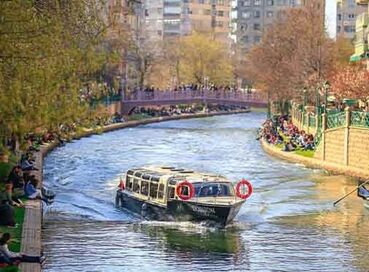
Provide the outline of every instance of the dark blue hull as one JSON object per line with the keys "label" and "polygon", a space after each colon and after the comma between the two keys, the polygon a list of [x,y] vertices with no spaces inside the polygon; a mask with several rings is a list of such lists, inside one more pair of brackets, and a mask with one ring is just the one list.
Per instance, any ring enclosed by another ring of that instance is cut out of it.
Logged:
{"label": "dark blue hull", "polygon": [[223,227],[232,222],[235,217],[242,206],[243,202],[238,202],[233,205],[226,205],[222,206],[218,205],[206,204],[196,202],[176,200],[169,200],[166,206],[153,203],[141,200],[124,191],[117,190],[116,205],[138,214],[147,219],[163,221],[191,221],[200,222],[204,221],[213,222],[218,226]]}

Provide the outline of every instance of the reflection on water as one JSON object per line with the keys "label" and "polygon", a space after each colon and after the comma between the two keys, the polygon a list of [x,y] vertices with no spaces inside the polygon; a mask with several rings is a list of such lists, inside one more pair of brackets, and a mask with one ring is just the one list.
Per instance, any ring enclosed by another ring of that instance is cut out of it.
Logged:
{"label": "reflection on water", "polygon": [[[257,128],[264,118],[262,114],[253,113],[249,114],[169,122],[144,126],[91,137],[67,145],[54,151],[46,158],[44,172],[46,183],[57,191],[55,203],[46,213],[43,234],[44,251],[48,258],[44,271],[237,271],[368,271],[369,260],[366,255],[369,248],[367,233],[369,225],[368,210],[364,209],[361,200],[352,195],[335,207],[331,204],[355,187],[355,180],[342,176],[329,176],[322,171],[307,169],[301,166],[277,160],[265,155],[255,139]],[[143,221],[135,216],[114,208],[114,193],[121,173],[128,168],[140,166],[144,164],[164,164],[223,174],[236,181],[243,177],[251,180],[255,188],[255,192],[242,208],[234,224],[223,231],[191,223],[180,223]]]}

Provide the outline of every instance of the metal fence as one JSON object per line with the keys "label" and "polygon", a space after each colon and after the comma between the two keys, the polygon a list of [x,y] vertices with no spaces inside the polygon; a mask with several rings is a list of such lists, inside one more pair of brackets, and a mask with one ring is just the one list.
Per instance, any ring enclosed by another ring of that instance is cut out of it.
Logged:
{"label": "metal fence", "polygon": [[369,128],[369,112],[365,112],[353,111],[351,112],[350,121],[350,125],[356,127],[360,127]]}

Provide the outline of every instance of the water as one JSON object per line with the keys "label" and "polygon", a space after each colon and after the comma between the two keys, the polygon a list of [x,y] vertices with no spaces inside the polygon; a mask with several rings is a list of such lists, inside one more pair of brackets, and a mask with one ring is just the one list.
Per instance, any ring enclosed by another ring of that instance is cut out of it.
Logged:
{"label": "water", "polygon": [[[277,160],[265,154],[256,140],[257,129],[265,117],[261,112],[247,114],[168,122],[143,126],[90,137],[69,144],[54,151],[47,156],[44,170],[45,184],[57,192],[55,203],[46,211],[43,233],[43,243],[47,261],[44,271],[218,271],[369,271],[368,241],[369,214],[355,194],[334,207],[333,202],[354,188],[356,182],[349,177],[327,175],[324,171],[307,169],[303,166]],[[254,193],[242,208],[234,224],[223,230],[209,228],[199,224],[143,221],[133,215],[114,208],[114,197],[120,174],[129,168],[149,164],[159,164],[172,165],[222,174],[236,181],[244,177],[254,184]]]}

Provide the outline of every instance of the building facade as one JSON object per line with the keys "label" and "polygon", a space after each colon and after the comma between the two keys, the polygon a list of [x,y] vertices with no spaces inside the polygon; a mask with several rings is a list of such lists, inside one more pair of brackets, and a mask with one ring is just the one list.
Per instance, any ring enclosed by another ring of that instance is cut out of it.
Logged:
{"label": "building facade", "polygon": [[[368,41],[369,29],[368,27],[369,23],[369,19],[368,0],[356,0],[357,5],[364,11],[361,14],[357,15],[355,27],[355,40],[354,38],[355,51],[353,55],[351,56],[350,61],[354,62],[359,61],[365,59],[367,59],[369,55],[368,48]],[[367,67],[369,70],[369,63],[367,60]]]}
{"label": "building facade", "polygon": [[281,12],[287,9],[301,6],[302,4],[301,0],[239,0],[237,3],[237,16],[236,37],[238,45],[242,50],[243,52],[247,51],[256,44],[260,42],[263,35],[267,27],[270,25],[281,16]]}
{"label": "building facade", "polygon": [[215,39],[226,40],[230,37],[230,22],[231,0],[145,0],[145,8],[146,28],[151,39],[161,39],[190,35],[192,31],[212,33]]}
{"label": "building facade", "polygon": [[337,36],[340,36],[349,39],[354,39],[355,35],[356,27],[356,18],[361,14],[367,11],[367,7],[363,5],[357,5],[355,0],[337,0],[337,11],[336,24],[337,28],[336,32]]}

